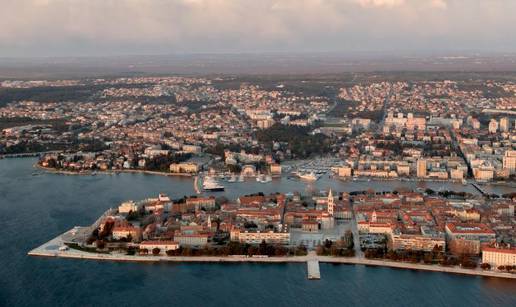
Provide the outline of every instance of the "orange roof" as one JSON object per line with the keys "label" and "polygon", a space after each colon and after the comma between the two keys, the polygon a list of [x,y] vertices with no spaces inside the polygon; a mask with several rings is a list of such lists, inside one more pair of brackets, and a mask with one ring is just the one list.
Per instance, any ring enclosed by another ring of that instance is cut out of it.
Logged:
{"label": "orange roof", "polygon": [[483,253],[484,251],[501,253],[510,254],[516,254],[516,247],[509,248],[505,248],[487,247],[483,247],[482,249]]}
{"label": "orange roof", "polygon": [[484,234],[495,234],[495,232],[486,225],[481,223],[473,223],[461,224],[449,223],[445,225],[452,233],[477,234],[483,233]]}
{"label": "orange roof", "polygon": [[161,240],[163,241],[155,240],[151,240],[149,241],[144,241],[139,244],[142,245],[178,245],[179,243],[175,241],[167,240]]}

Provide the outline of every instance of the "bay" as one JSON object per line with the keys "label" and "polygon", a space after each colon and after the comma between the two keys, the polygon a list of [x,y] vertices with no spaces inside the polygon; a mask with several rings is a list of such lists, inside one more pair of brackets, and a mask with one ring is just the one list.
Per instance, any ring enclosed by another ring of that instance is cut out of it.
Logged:
{"label": "bay", "polygon": [[[516,306],[516,282],[508,280],[350,265],[321,264],[321,281],[306,280],[306,266],[301,264],[148,264],[86,261],[69,259],[37,258],[27,256],[28,251],[76,225],[88,225],[108,208],[128,199],[136,200],[155,196],[162,191],[173,198],[194,194],[192,179],[138,174],[83,176],[63,175],[35,172],[33,168],[34,159],[2,159],[0,165],[0,306],[125,306],[158,305],[210,306],[233,305],[260,306],[324,306],[333,305],[394,306]],[[226,184],[227,192],[220,194],[231,198],[251,192],[291,192],[332,188],[337,191],[347,191],[368,189],[385,190],[407,187],[438,188],[443,185],[453,190],[474,189],[470,186],[435,183],[391,182],[340,182],[324,178],[312,186],[307,186],[304,182],[284,178],[268,184],[252,182]],[[514,190],[510,187],[488,187],[499,193]]]}

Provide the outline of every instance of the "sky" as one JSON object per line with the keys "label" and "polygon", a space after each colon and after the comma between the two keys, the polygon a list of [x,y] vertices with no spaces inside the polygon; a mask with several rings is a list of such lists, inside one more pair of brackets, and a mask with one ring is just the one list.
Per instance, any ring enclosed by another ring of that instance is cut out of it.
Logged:
{"label": "sky", "polygon": [[516,0],[0,0],[0,57],[142,55],[188,53],[250,53],[273,52],[333,52],[462,51],[516,52]]}

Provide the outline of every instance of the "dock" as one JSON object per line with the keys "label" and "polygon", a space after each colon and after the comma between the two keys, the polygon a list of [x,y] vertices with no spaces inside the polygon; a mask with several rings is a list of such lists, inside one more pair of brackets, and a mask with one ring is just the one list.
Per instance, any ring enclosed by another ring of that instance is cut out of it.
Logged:
{"label": "dock", "polygon": [[307,261],[307,265],[308,277],[309,280],[318,280],[322,277],[320,277],[320,272],[319,261],[315,259],[312,259]]}

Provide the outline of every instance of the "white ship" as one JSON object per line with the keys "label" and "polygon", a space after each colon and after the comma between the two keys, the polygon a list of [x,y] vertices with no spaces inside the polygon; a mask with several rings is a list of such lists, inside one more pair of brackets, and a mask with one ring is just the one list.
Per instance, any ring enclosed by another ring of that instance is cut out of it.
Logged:
{"label": "white ship", "polygon": [[263,175],[259,175],[256,179],[256,181],[260,182],[261,183],[267,183],[272,181],[272,177],[270,175],[266,175],[268,176],[261,174]]}
{"label": "white ship", "polygon": [[203,183],[203,190],[208,191],[224,191],[224,186],[222,185],[212,177],[208,176],[204,178]]}
{"label": "white ship", "polygon": [[299,178],[305,180],[311,181],[315,181],[319,179],[319,177],[313,172],[309,172],[311,173],[303,173],[305,174],[298,173]]}

